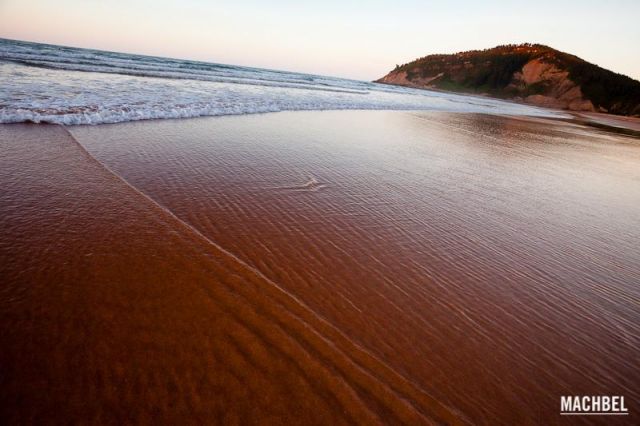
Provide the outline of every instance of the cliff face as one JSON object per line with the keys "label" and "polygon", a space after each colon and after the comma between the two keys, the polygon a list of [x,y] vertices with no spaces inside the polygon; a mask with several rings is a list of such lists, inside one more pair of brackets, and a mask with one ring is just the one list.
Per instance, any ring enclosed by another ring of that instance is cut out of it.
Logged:
{"label": "cliff face", "polygon": [[[514,73],[512,80],[506,88],[510,92],[520,94],[522,99],[526,102],[538,105],[577,111],[596,111],[596,109],[591,101],[585,98],[579,86],[569,78],[569,72],[561,70],[555,65],[545,62],[538,58],[528,62],[523,66],[522,70]],[[539,94],[528,94],[529,88],[537,84],[541,84],[544,88]]]}
{"label": "cliff face", "polygon": [[640,83],[628,77],[608,71],[574,56],[540,45],[518,45],[500,46],[489,50],[463,52],[452,55],[431,55],[396,68],[377,82],[388,84],[483,94],[522,101],[538,105],[577,111],[593,111],[640,116]]}

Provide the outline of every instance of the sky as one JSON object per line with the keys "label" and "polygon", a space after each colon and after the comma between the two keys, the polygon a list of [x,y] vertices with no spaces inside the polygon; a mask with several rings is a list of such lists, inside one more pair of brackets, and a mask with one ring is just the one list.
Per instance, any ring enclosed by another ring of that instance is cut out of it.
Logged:
{"label": "sky", "polygon": [[317,1],[270,0],[266,1],[220,0],[0,0],[0,37],[64,45],[302,72],[368,80],[382,77],[395,66],[432,53],[453,53],[466,50],[487,48],[502,44],[527,42],[542,43],[639,80],[640,72],[640,0],[498,1],[331,0]]}

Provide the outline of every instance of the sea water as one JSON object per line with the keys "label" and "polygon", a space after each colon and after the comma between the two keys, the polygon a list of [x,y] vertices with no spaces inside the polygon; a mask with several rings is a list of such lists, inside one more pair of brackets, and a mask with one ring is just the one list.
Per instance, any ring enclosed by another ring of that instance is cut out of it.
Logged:
{"label": "sea water", "polygon": [[27,122],[69,124],[97,124],[149,119],[178,118],[302,110],[366,109],[375,110],[420,110],[538,116],[562,116],[561,112],[492,99],[394,86],[332,77],[203,62],[110,52],[0,39],[0,123]]}

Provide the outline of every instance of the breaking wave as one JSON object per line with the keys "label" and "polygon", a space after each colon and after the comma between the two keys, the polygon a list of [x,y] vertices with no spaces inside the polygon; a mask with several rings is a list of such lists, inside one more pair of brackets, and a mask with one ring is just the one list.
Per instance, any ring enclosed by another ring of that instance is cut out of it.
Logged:
{"label": "breaking wave", "polygon": [[0,123],[41,122],[64,124],[98,124],[150,119],[161,119],[273,112],[291,110],[366,109],[425,110],[539,116],[559,116],[558,112],[491,99],[390,86],[367,82],[297,73],[165,58],[57,46],[0,39]]}

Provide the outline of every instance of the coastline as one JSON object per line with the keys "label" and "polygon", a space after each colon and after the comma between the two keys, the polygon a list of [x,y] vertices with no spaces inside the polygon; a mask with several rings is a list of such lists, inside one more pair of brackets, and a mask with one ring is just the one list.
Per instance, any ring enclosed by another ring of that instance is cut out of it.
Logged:
{"label": "coastline", "polygon": [[631,136],[640,137],[640,117],[632,117],[609,114],[590,112],[573,112],[572,114],[577,122],[615,132],[620,132]]}
{"label": "coastline", "polygon": [[559,109],[538,104],[514,99],[496,97],[485,93],[461,92],[456,92],[440,89],[433,87],[426,87],[412,84],[390,83],[374,80],[372,83],[409,88],[440,93],[463,95],[474,98],[483,99],[490,99],[513,104],[530,106],[573,116],[573,120],[579,123],[607,130],[622,132],[628,135],[635,136],[640,136],[640,117],[627,116],[608,113],[577,111],[566,109]]}

